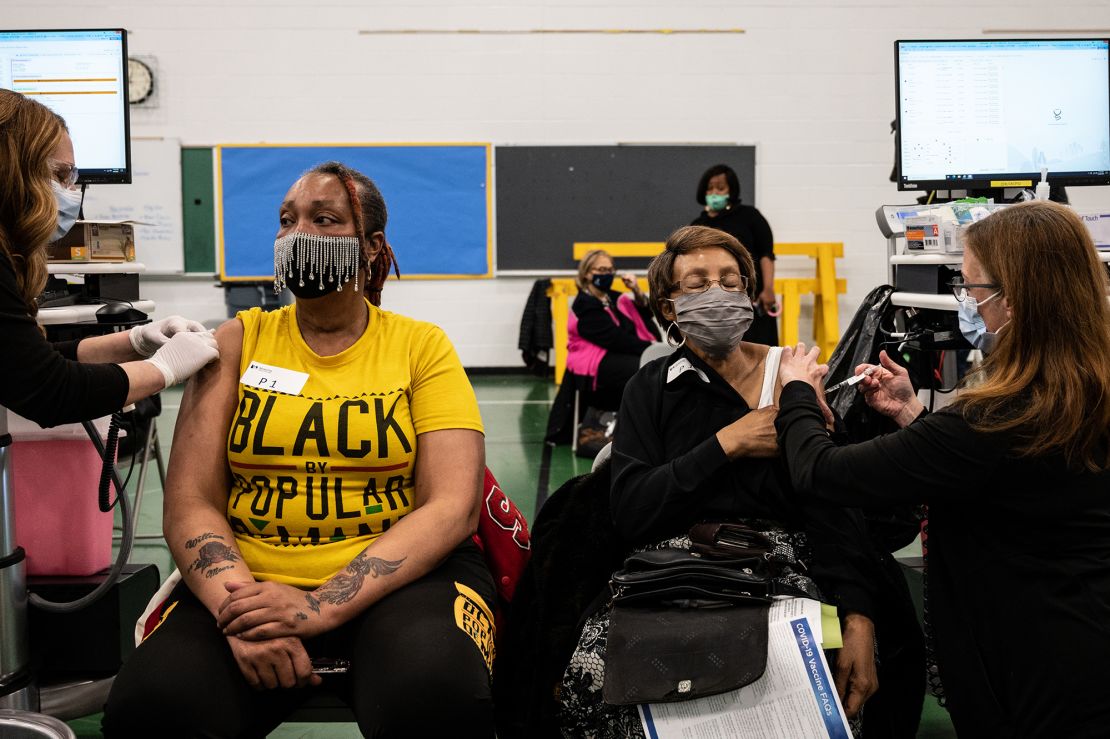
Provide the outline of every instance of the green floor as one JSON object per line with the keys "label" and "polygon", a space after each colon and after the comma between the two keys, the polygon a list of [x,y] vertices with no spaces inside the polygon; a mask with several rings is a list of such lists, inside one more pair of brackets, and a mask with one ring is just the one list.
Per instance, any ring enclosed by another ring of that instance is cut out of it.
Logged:
{"label": "green floor", "polygon": [[[522,375],[477,375],[472,377],[485,425],[487,463],[504,489],[531,522],[537,501],[568,479],[589,470],[589,461],[575,458],[567,446],[552,449],[547,474],[548,485],[540,490],[541,464],[544,454],[543,439],[549,406],[555,390],[553,383]],[[341,739],[361,736],[353,724],[321,724],[289,723],[270,734],[271,739]],[[159,535],[161,528],[161,486],[153,467],[146,483],[140,511],[139,535]],[[918,736],[924,739],[945,739],[956,736],[945,710],[928,699]],[[137,541],[131,562],[155,563],[164,575],[174,568],[165,544],[159,538]],[[163,393],[163,412],[158,423],[163,448],[168,456],[180,397],[179,389]],[[69,722],[78,737],[99,737],[99,714]]]}

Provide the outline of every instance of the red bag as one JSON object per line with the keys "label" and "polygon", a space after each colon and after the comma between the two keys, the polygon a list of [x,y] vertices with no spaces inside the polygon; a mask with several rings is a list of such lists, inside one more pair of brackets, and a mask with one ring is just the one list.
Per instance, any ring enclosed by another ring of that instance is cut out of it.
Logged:
{"label": "red bag", "polygon": [[482,551],[494,581],[499,600],[495,613],[496,633],[502,633],[505,606],[511,603],[517,584],[530,557],[530,536],[525,518],[512,501],[504,494],[490,470],[486,467],[483,485],[483,503],[474,540]]}

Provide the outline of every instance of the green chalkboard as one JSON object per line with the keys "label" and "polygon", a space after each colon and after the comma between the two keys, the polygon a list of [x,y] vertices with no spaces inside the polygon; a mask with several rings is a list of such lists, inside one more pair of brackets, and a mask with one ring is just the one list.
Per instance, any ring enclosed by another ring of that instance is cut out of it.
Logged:
{"label": "green chalkboard", "polygon": [[184,238],[184,267],[186,273],[216,273],[215,217],[215,205],[213,171],[213,151],[211,147],[182,147],[181,154],[183,226]]}

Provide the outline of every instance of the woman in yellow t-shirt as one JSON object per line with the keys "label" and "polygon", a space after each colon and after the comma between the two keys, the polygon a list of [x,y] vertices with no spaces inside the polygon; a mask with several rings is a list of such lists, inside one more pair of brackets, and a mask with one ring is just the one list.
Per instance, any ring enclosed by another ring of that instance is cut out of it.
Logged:
{"label": "woman in yellow t-shirt", "polygon": [[[315,686],[331,687],[350,704],[365,735],[493,736],[489,675],[493,657],[493,582],[472,537],[477,524],[484,459],[482,425],[472,388],[448,339],[438,327],[379,309],[381,287],[395,259],[385,239],[386,205],[373,181],[338,163],[327,163],[311,170],[293,185],[282,204],[275,248],[275,285],[291,289],[296,303],[272,312],[244,311],[217,330],[221,362],[188,386],[182,402],[165,491],[164,531],[184,581],[171,593],[164,618],[118,675],[104,715],[105,735],[137,736],[154,727],[187,735],[262,736],[284,719]],[[323,677],[314,673],[323,658],[348,660],[347,675]]]}

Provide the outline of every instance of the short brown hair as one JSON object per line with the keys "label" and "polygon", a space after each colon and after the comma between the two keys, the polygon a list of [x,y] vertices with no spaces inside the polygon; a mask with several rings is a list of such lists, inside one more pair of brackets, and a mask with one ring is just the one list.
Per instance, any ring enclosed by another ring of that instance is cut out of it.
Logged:
{"label": "short brown hair", "polygon": [[677,257],[705,248],[720,248],[726,250],[735,258],[741,274],[746,278],[748,296],[755,299],[755,273],[754,263],[749,252],[735,237],[718,229],[702,226],[686,226],[676,230],[668,237],[664,251],[655,257],[649,265],[647,273],[650,293],[650,303],[653,314],[662,327],[671,322],[662,314],[662,303],[669,298],[676,286],[674,275],[674,265]]}
{"label": "short brown hair", "polygon": [[1018,452],[1026,456],[1061,454],[1071,468],[1099,471],[1110,467],[1110,307],[1107,302],[1109,283],[1087,228],[1071,209],[1045,200],[1011,206],[967,228],[966,248],[978,259],[989,278],[1000,285],[1012,319],[998,334],[997,344],[982,365],[983,384],[963,392],[957,402],[977,430],[989,432],[1008,431],[1019,435]]}
{"label": "short brown hair", "polygon": [[43,289],[47,281],[46,246],[55,229],[57,221],[57,205],[51,186],[50,157],[61,141],[66,129],[64,122],[58,115],[40,103],[15,92],[0,89],[0,253],[12,261],[19,291],[30,316],[37,313],[36,297]]}
{"label": "short brown hair", "polygon": [[597,249],[586,253],[580,261],[578,267],[578,272],[575,281],[580,291],[588,292],[590,283],[589,273],[592,268],[595,261],[602,256],[612,259],[611,255],[605,250]]}

